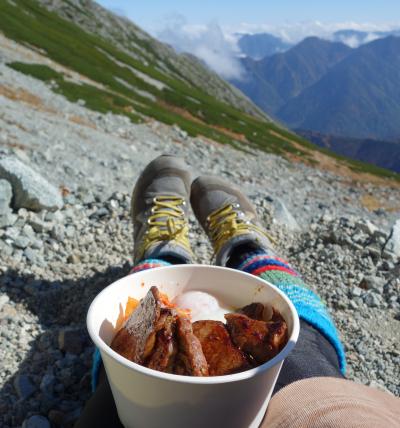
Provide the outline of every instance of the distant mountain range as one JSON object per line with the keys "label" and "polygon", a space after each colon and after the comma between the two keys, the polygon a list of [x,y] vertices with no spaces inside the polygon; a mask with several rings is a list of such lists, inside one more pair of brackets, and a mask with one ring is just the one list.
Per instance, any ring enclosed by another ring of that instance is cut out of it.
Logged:
{"label": "distant mountain range", "polygon": [[[236,34],[238,46],[243,55],[256,60],[259,60],[269,56],[287,51],[296,44],[283,39],[275,35],[268,33],[257,33],[253,34]],[[343,43],[353,48],[377,39],[387,37],[391,35],[396,36],[400,36],[400,29],[388,31],[362,31],[350,29],[335,31],[331,36],[327,37],[326,40]]]}
{"label": "distant mountain range", "polygon": [[370,138],[391,140],[400,136],[400,37],[389,36],[363,45],[356,49],[352,49],[340,42],[331,42],[314,37],[308,38],[289,50],[257,61],[249,58],[243,58],[242,63],[245,70],[245,77],[241,80],[231,81],[265,111],[274,116],[291,127],[317,131],[322,133],[354,138]]}
{"label": "distant mountain range", "polygon": [[290,100],[276,112],[276,116],[293,128],[309,129],[325,133],[348,137],[361,138],[392,139],[400,136],[400,37],[389,36],[364,45],[350,52],[344,59],[328,69],[326,73],[317,81]]}
{"label": "distant mountain range", "polygon": [[245,70],[245,77],[240,80],[231,81],[265,111],[275,115],[288,101],[302,93],[307,88],[318,81],[330,68],[339,62],[349,54],[352,49],[341,43],[334,43],[311,36],[286,52],[267,57],[259,61],[244,57],[241,62]]}

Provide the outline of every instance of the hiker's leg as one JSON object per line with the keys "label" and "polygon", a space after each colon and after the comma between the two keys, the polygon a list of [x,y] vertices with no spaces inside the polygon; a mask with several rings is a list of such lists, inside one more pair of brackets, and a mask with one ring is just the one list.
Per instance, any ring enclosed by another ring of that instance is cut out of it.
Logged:
{"label": "hiker's leg", "polygon": [[210,239],[215,253],[216,264],[244,271],[258,276],[275,285],[287,295],[297,309],[301,322],[300,336],[295,348],[285,361],[277,384],[276,390],[298,379],[316,376],[341,376],[345,369],[345,360],[344,351],[333,322],[320,298],[305,285],[299,274],[292,269],[288,263],[276,256],[270,238],[257,219],[257,213],[251,203],[240,190],[218,177],[204,176],[198,178],[193,182],[191,192],[191,202],[194,213]]}
{"label": "hiker's leg", "polygon": [[345,360],[344,351],[333,322],[320,298],[306,286],[298,273],[291,268],[289,264],[280,258],[261,250],[253,252],[242,252],[231,258],[230,266],[239,270],[256,275],[275,285],[288,296],[298,311],[301,323],[299,339],[294,349],[285,360],[274,391],[275,393],[285,386],[297,380],[306,378],[323,376],[342,377],[345,369]]}

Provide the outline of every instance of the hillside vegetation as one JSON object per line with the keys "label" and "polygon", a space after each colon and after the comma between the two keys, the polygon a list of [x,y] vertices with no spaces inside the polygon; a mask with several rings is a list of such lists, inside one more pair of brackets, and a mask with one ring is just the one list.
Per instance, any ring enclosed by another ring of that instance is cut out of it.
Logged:
{"label": "hillside vegetation", "polygon": [[[14,62],[8,65],[19,71],[48,82],[54,91],[62,94],[71,101],[83,100],[88,108],[102,112],[110,111],[128,116],[134,122],[147,121],[152,118],[168,124],[175,124],[192,136],[199,135],[247,151],[253,147],[285,156],[290,154],[304,160],[315,162],[313,154],[317,149],[314,145],[258,114],[256,107],[251,115],[242,110],[251,110],[247,104],[241,110],[221,101],[222,95],[218,93],[219,99],[209,94],[210,88],[204,89],[204,80],[194,79],[189,72],[187,58],[183,60],[185,73],[176,68],[177,62],[171,62],[161,48],[162,44],[155,41],[132,24],[123,21],[125,26],[132,26],[132,30],[122,32],[119,47],[114,37],[111,42],[106,37],[110,30],[102,31],[102,22],[94,12],[99,6],[90,1],[81,1],[87,7],[79,8],[80,1],[51,2],[51,6],[68,7],[54,13],[32,0],[16,0],[12,2],[3,1],[0,5],[0,29],[7,37],[27,46],[38,50],[57,63],[86,77],[87,83],[75,82],[64,73],[53,70],[49,65]],[[366,171],[385,176],[398,177],[390,172],[347,160],[341,160],[347,165],[358,170]],[[191,65],[196,71],[196,75],[203,73],[214,85],[228,85],[195,61]],[[96,23],[99,34],[83,30],[82,21]],[[71,22],[59,16],[58,12],[70,16]],[[100,8],[102,12],[122,20]],[[127,37],[132,37],[132,43],[128,44]],[[78,26],[71,21],[82,22]]]}

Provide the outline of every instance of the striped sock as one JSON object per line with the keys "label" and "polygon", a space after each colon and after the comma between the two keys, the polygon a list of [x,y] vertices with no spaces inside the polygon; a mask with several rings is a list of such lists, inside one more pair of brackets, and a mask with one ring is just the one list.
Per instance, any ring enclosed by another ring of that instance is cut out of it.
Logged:
{"label": "striped sock", "polygon": [[322,333],[331,343],[335,349],[338,357],[342,373],[345,374],[346,366],[345,352],[334,323],[327,310],[325,305],[316,293],[307,288],[299,273],[294,270],[286,261],[275,256],[271,256],[260,250],[243,255],[235,268],[254,275],[259,276],[263,279],[273,284],[287,295],[295,307],[300,317]]}
{"label": "striped sock", "polygon": [[172,264],[161,259],[145,259],[139,263],[131,269],[130,273],[136,273],[144,270],[156,268],[158,267],[169,266]]}

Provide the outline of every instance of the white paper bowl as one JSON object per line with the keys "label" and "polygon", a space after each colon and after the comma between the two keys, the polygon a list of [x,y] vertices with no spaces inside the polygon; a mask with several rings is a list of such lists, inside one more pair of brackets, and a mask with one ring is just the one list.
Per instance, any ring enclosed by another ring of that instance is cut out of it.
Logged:
{"label": "white paper bowl", "polygon": [[[263,417],[284,359],[295,346],[299,332],[299,320],[295,308],[285,295],[274,286],[252,275],[226,268],[202,265],[179,265],[148,270],[127,276],[115,282],[106,288],[95,298],[90,307],[87,318],[88,331],[93,341],[100,351],[111,387],[121,422],[127,428],[175,428],[184,427],[197,428],[227,427],[231,428],[258,427]],[[279,310],[288,324],[289,338],[288,343],[278,355],[268,362],[256,368],[230,375],[211,377],[193,377],[168,374],[149,369],[129,361],[112,350],[109,346],[116,332],[115,325],[120,311],[124,309],[129,296],[138,299],[143,298],[151,286],[156,286],[172,300],[176,295],[189,290],[201,290],[212,294],[226,305],[239,308],[254,302],[269,303]]]}

